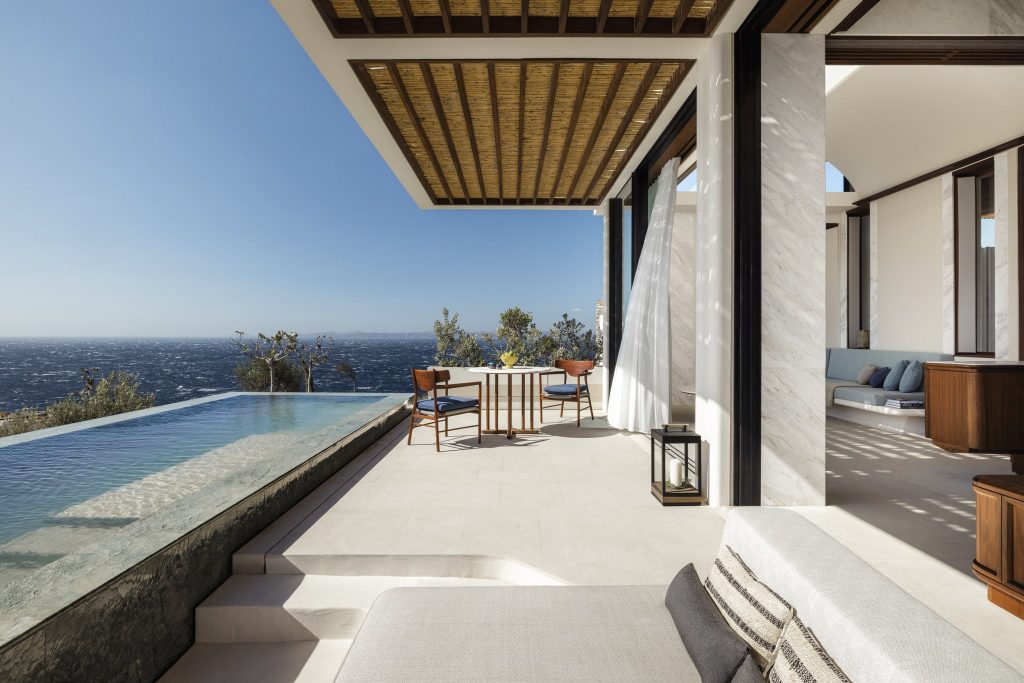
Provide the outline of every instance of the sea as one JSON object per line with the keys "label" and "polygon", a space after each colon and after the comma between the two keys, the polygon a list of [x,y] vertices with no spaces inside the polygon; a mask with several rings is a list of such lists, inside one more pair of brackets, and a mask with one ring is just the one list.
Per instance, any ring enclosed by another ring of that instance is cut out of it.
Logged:
{"label": "sea", "polygon": [[[80,390],[82,368],[96,368],[101,376],[118,369],[135,373],[140,379],[142,392],[155,394],[158,405],[191,399],[239,389],[232,370],[244,359],[228,338],[0,338],[0,413],[28,406],[39,408]],[[399,336],[372,335],[335,338],[333,355],[329,362],[313,371],[316,391],[351,392],[412,392],[410,373],[411,367],[426,367],[433,362],[435,342],[432,336],[403,335]],[[334,370],[334,364],[342,361],[352,364],[357,376],[356,383]]]}

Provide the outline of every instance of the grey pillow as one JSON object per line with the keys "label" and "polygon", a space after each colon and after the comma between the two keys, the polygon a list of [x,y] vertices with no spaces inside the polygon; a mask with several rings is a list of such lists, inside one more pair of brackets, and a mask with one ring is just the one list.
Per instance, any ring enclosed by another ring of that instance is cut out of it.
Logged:
{"label": "grey pillow", "polygon": [[910,393],[919,391],[923,382],[923,364],[919,361],[915,360],[908,365],[899,383],[899,391],[902,393]]}
{"label": "grey pillow", "polygon": [[866,364],[860,371],[857,376],[857,382],[861,385],[867,385],[871,377],[877,369],[877,366],[870,364]]}
{"label": "grey pillow", "polygon": [[748,654],[743,661],[731,680],[731,683],[765,683],[765,678],[755,661],[752,655]]}
{"label": "grey pillow", "polygon": [[729,683],[734,680],[734,675],[749,655],[747,646],[726,621],[702,584],[692,564],[688,564],[680,570],[669,586],[665,599],[665,604],[671,615],[684,646],[700,676],[703,683]]}
{"label": "grey pillow", "polygon": [[903,375],[909,364],[908,360],[900,360],[893,365],[884,382],[883,387],[886,391],[894,391],[898,390]]}

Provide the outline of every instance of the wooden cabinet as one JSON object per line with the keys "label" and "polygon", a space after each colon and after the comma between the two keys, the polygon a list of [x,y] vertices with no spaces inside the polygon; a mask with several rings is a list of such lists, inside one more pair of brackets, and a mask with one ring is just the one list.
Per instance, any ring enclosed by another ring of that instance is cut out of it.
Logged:
{"label": "wooden cabinet", "polygon": [[[925,364],[925,432],[935,445],[951,451],[1024,455],[1024,363],[972,363],[930,362]],[[1014,457],[1014,472],[1023,473],[1024,457]]]}
{"label": "wooden cabinet", "polygon": [[976,556],[973,565],[974,574],[988,585],[988,597],[991,602],[1024,619],[1024,475],[979,475],[974,478],[973,486],[977,502],[977,529]]}

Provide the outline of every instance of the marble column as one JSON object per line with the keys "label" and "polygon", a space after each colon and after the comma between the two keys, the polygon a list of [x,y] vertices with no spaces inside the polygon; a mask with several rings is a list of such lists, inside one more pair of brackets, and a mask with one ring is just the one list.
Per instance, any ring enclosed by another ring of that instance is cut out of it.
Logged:
{"label": "marble column", "polygon": [[1009,189],[1012,182],[1009,173],[1009,160],[1010,152],[1003,152],[994,156],[994,219],[995,223],[994,286],[995,359],[1006,360],[1009,354],[1009,262]]}
{"label": "marble column", "polygon": [[825,36],[794,34],[766,34],[762,36],[761,65],[761,208],[762,214],[761,323],[761,502],[766,505],[825,505],[825,416],[826,288],[825,215]]}
{"label": "marble column", "polygon": [[954,194],[955,181],[952,173],[942,176],[942,227],[943,243],[942,284],[943,288],[942,309],[942,353],[954,354],[956,350],[956,283],[955,274],[956,270],[955,259],[956,250],[955,239]]}
{"label": "marble column", "polygon": [[731,499],[732,453],[732,333],[733,155],[733,36],[725,33],[710,39],[707,53],[699,61],[698,101],[697,192],[696,222],[695,413],[695,428],[702,437],[709,503],[714,506],[730,505]]}
{"label": "marble column", "polygon": [[838,266],[839,310],[837,323],[838,343],[839,348],[847,348],[849,344],[849,251],[849,233],[848,218],[844,215],[838,228]]}
{"label": "marble column", "polygon": [[878,273],[879,269],[878,248],[878,202],[871,202],[869,212],[869,319],[869,346],[873,349],[884,349],[879,328],[879,280]]}
{"label": "marble column", "polygon": [[[603,284],[602,295],[605,306],[605,311],[600,332],[605,345],[610,337],[608,306],[610,299],[610,293],[611,283],[609,278],[610,272],[610,242],[611,238],[610,227],[610,202],[606,199],[601,208],[603,223]],[[604,361],[601,370],[602,387],[601,406],[608,407],[608,393],[610,389],[610,383],[607,372],[607,356],[606,349],[601,349],[602,357]]]}

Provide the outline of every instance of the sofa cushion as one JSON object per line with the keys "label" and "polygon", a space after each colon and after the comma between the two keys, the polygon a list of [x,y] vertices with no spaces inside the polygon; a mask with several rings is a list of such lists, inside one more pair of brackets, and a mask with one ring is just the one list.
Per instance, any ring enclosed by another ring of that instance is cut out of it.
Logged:
{"label": "sofa cushion", "polygon": [[[577,384],[562,384],[560,385],[553,385],[544,387],[544,392],[550,394],[557,396],[576,396],[577,392]],[[579,389],[581,394],[586,394],[588,391],[588,387],[584,384],[580,384]]]}
{"label": "sofa cushion", "polygon": [[907,367],[900,381],[898,389],[901,392],[906,393],[919,391],[923,382],[923,365],[920,361],[914,360]]}
{"label": "sofa cushion", "polygon": [[727,623],[706,590],[691,563],[681,569],[668,587],[665,598],[665,604],[674,622],[684,646],[700,675],[703,683],[729,683],[749,653],[746,644]]}
{"label": "sofa cushion", "polygon": [[901,360],[893,365],[883,384],[883,388],[888,391],[897,391],[902,377],[910,362],[906,360]]}
{"label": "sofa cushion", "polygon": [[832,348],[827,355],[826,377],[833,379],[840,379],[855,382],[858,374],[865,364],[872,364],[878,367],[886,366],[890,367],[899,360],[917,360],[922,362],[933,361],[946,361],[954,359],[951,355],[939,353],[908,351],[892,351],[869,349]]}
{"label": "sofa cushion", "polygon": [[877,369],[868,382],[869,386],[877,389],[882,387],[890,371],[890,367],[882,367]]}
{"label": "sofa cushion", "polygon": [[856,380],[859,385],[867,385],[877,368],[877,366],[870,364],[866,364],[858,374]]}
{"label": "sofa cushion", "polygon": [[768,683],[804,683],[811,681],[818,683],[852,683],[800,619],[796,617],[786,625],[775,653],[775,657],[767,677]]}
{"label": "sofa cushion", "polygon": [[[473,408],[478,407],[478,400],[474,398],[470,398],[454,396],[439,396],[437,399],[438,412],[444,413]],[[420,400],[417,404],[417,408],[421,411],[430,413],[434,412],[434,399]]]}
{"label": "sofa cushion", "polygon": [[723,544],[705,582],[705,587],[729,624],[749,646],[759,667],[764,670],[767,666],[785,625],[793,616],[793,610],[789,603],[760,581],[731,548]]}
{"label": "sofa cushion", "polygon": [[887,400],[891,399],[910,400],[924,400],[924,392],[888,392],[881,388],[877,389],[867,386],[840,386],[834,389],[834,399],[839,400],[858,403],[869,406],[884,406]]}
{"label": "sofa cushion", "polygon": [[758,667],[752,655],[748,653],[733,677],[730,683],[764,683],[765,679],[761,671]]}
{"label": "sofa cushion", "polygon": [[[771,507],[741,507],[730,509],[722,541],[744,557],[758,578],[789,599],[804,623],[813,628],[815,637],[853,681],[883,681],[953,683],[963,681],[1020,682],[1021,676],[957,628],[919,602],[803,515],[815,514],[809,507],[804,514]],[[824,521],[828,515],[816,515]]]}

